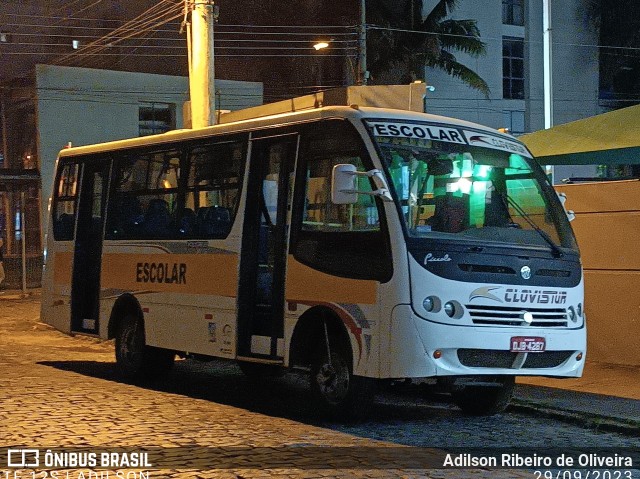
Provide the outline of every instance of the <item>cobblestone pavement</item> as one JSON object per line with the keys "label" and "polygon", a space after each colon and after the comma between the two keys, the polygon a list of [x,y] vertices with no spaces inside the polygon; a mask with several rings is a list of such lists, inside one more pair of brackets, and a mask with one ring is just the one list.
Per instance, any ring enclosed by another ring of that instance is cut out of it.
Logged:
{"label": "cobblestone pavement", "polygon": [[[406,449],[406,446],[442,447],[473,446],[539,446],[543,444],[561,446],[605,445],[612,447],[637,447],[637,439],[589,431],[547,420],[512,414],[482,419],[466,418],[446,404],[430,405],[417,396],[399,399],[392,394],[385,395],[375,409],[376,422],[341,424],[319,421],[308,407],[308,393],[299,380],[289,379],[263,384],[248,382],[234,366],[179,361],[169,380],[160,384],[133,385],[119,380],[113,364],[113,345],[89,338],[65,336],[38,322],[39,302],[35,298],[0,302],[0,450],[16,447],[106,450],[120,447],[132,452],[148,448],[155,464],[163,469],[150,470],[150,477],[192,478],[362,478],[403,477],[462,478],[467,477],[534,478],[532,471],[478,468],[460,469],[418,469],[428,460],[441,460],[443,454],[429,449]],[[106,478],[105,473],[77,469],[57,471],[59,479]],[[3,471],[0,463],[0,479],[46,477],[44,470],[34,476],[27,471]]]}

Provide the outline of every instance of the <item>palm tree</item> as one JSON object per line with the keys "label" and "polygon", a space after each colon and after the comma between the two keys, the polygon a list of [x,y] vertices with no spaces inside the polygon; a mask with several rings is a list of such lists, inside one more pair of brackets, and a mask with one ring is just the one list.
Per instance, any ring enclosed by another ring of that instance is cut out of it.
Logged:
{"label": "palm tree", "polygon": [[473,57],[478,57],[486,53],[486,44],[480,40],[480,33],[475,20],[455,20],[448,18],[460,0],[440,0],[426,17],[422,16],[423,0],[368,0],[367,4],[368,10],[367,15],[369,26],[367,50],[368,55],[369,69],[372,75],[372,83],[380,84],[404,82],[422,78],[425,66],[442,70],[452,76],[461,80],[488,97],[489,88],[486,82],[475,72],[458,61],[452,52],[463,52]]}

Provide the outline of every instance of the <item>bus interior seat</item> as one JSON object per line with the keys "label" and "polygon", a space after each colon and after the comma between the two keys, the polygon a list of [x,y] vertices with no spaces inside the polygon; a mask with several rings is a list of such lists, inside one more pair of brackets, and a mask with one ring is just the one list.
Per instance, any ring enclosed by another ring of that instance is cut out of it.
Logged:
{"label": "bus interior seat", "polygon": [[144,221],[144,215],[138,198],[134,196],[125,196],[120,199],[118,211],[115,212],[116,223],[117,223],[115,230],[118,234],[133,235],[141,226]]}
{"label": "bus interior seat", "polygon": [[143,228],[145,234],[152,237],[165,237],[169,236],[170,232],[169,226],[171,221],[171,217],[168,204],[164,199],[154,198],[149,203],[145,216]]}
{"label": "bus interior seat", "polygon": [[192,209],[188,208],[183,208],[182,214],[179,219],[178,230],[181,235],[190,236],[194,234],[196,227],[196,214]]}
{"label": "bus interior seat", "polygon": [[206,220],[206,217],[210,208],[205,206],[197,209],[196,213],[195,226],[196,232],[201,235],[203,234],[203,226]]}
{"label": "bus interior seat", "polygon": [[229,208],[215,206],[213,207],[203,207],[199,209],[197,215],[199,226],[199,232],[205,237],[223,237],[227,235],[231,226],[231,216]]}
{"label": "bus interior seat", "polygon": [[434,215],[431,220],[432,230],[441,232],[456,233],[463,231],[469,227],[469,213],[467,204],[468,200],[464,198],[459,198],[449,194],[441,196],[435,198],[435,208]]}

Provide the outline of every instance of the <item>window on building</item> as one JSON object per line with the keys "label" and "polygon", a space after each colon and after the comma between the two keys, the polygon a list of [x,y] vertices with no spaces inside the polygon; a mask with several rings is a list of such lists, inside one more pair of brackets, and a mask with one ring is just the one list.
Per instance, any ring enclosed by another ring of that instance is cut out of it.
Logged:
{"label": "window on building", "polygon": [[503,123],[502,127],[507,128],[512,135],[520,135],[525,133],[525,122],[524,111],[510,111],[506,110],[508,111],[503,111]]}
{"label": "window on building", "polygon": [[139,108],[139,136],[145,136],[167,132],[176,128],[175,111],[175,105],[163,103],[144,103]]}
{"label": "window on building", "polygon": [[508,25],[524,26],[524,0],[502,0],[502,23]]}
{"label": "window on building", "polygon": [[524,40],[520,38],[507,37],[503,37],[503,97],[506,99],[524,99]]}

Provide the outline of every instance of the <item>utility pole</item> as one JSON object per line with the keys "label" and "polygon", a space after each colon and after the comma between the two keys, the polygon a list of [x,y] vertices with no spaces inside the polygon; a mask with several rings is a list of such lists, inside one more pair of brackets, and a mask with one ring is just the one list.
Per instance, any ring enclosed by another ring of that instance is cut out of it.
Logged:
{"label": "utility pole", "polygon": [[368,80],[367,63],[366,40],[366,0],[360,0],[360,18],[359,27],[358,50],[358,66],[357,85],[366,85]]}
{"label": "utility pole", "polygon": [[187,24],[187,36],[189,63],[189,80],[192,128],[201,128],[215,124],[215,91],[214,68],[214,23],[218,15],[217,8],[212,0],[196,0],[190,3],[191,11],[191,22]]}
{"label": "utility pole", "polygon": [[543,0],[543,65],[544,87],[544,113],[545,129],[553,127],[553,93],[552,70],[552,37],[551,14],[551,0]]}
{"label": "utility pole", "polygon": [[[544,117],[545,129],[552,128],[554,123],[553,102],[552,62],[552,37],[551,14],[551,0],[543,0],[543,62],[544,96]],[[555,173],[553,165],[547,165],[545,169],[553,185]]]}

